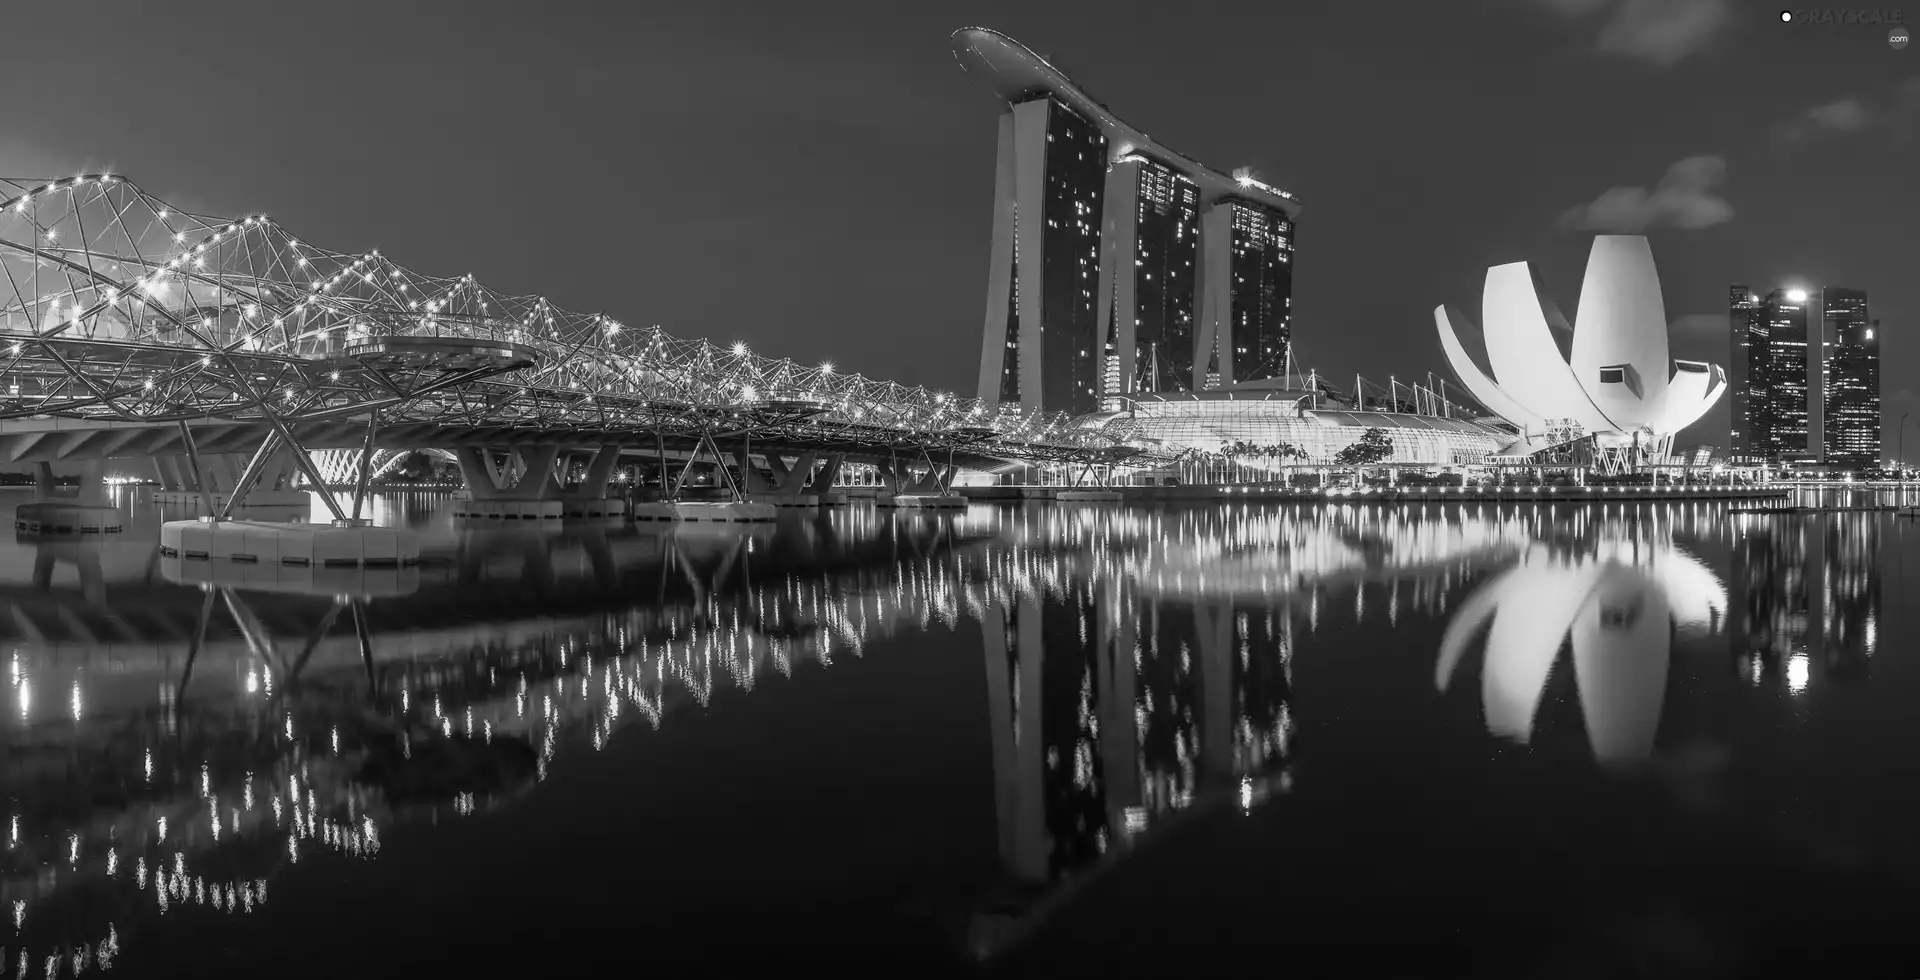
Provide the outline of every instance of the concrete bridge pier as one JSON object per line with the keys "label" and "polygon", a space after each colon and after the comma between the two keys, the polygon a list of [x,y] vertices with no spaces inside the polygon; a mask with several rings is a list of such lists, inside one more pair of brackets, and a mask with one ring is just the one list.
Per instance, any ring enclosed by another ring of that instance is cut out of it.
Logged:
{"label": "concrete bridge pier", "polygon": [[491,449],[463,447],[456,451],[456,459],[466,485],[468,499],[454,501],[453,510],[454,517],[490,521],[558,520],[564,516],[564,506],[554,479],[554,468],[560,447],[549,445],[536,447],[528,455],[517,449],[510,450],[504,467],[495,463]]}
{"label": "concrete bridge pier", "polygon": [[816,464],[818,453],[812,450],[804,452],[790,464],[776,454],[769,453],[765,458],[774,479],[770,484],[752,465],[744,445],[740,454],[741,469],[746,474],[747,500],[783,508],[812,508],[821,504],[818,495],[808,489],[808,479]]}
{"label": "concrete bridge pier", "polygon": [[950,492],[948,488],[951,479],[957,468],[951,465],[944,467],[933,464],[929,459],[926,473],[914,478],[910,470],[895,459],[880,470],[891,492],[876,495],[876,506],[907,509],[931,509],[948,510],[965,509],[967,502],[965,497]]}
{"label": "concrete bridge pier", "polygon": [[621,456],[621,447],[615,444],[604,444],[595,451],[578,488],[565,493],[561,497],[563,517],[571,519],[624,519],[627,515],[627,501],[623,498],[608,498],[608,488]]}
{"label": "concrete bridge pier", "polygon": [[14,525],[16,530],[30,534],[109,533],[123,531],[123,520],[120,510],[108,501],[102,477],[107,460],[97,459],[84,462],[77,486],[70,488],[57,486],[50,462],[36,463],[34,501],[16,507]]}
{"label": "concrete bridge pier", "polygon": [[828,454],[823,465],[813,475],[806,492],[814,494],[822,506],[844,506],[849,498],[845,492],[834,489],[834,485],[844,464],[845,455],[841,453]]}

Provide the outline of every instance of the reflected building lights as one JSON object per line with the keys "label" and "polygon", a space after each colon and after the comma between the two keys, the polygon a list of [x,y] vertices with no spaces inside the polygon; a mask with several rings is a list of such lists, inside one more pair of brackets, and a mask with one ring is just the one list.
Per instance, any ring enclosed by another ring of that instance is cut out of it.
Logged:
{"label": "reflected building lights", "polygon": [[[1292,787],[1295,650],[1345,628],[1348,610],[1367,623],[1449,618],[1466,637],[1443,640],[1440,685],[1469,676],[1464,650],[1485,635],[1478,696],[1494,734],[1523,743],[1534,737],[1544,683],[1566,643],[1593,755],[1605,760],[1641,758],[1652,746],[1675,636],[1732,637],[1744,674],[1779,676],[1794,695],[1817,690],[1822,678],[1862,673],[1878,635],[1877,538],[1862,522],[1758,522],[1741,530],[1727,583],[1675,540],[1726,517],[1713,509],[1555,509],[1487,503],[1421,511],[1380,508],[1192,508],[1159,512],[980,507],[960,518],[842,521],[798,563],[781,557],[804,547],[784,538],[757,549],[668,539],[643,555],[665,569],[643,599],[616,574],[590,607],[566,604],[620,561],[545,562],[490,579],[484,540],[469,540],[478,558],[449,572],[451,589],[493,603],[534,581],[560,608],[478,628],[414,629],[430,605],[411,598],[366,606],[377,653],[364,662],[349,630],[323,638],[309,672],[244,668],[223,675],[256,746],[237,758],[182,758],[167,733],[203,730],[216,696],[137,672],[145,728],[124,754],[87,763],[126,767],[130,784],[177,807],[103,833],[25,808],[10,819],[9,866],[59,869],[31,906],[99,871],[142,897],[119,921],[184,903],[244,914],[265,901],[267,879],[279,866],[328,854],[361,859],[380,852],[380,830],[423,815],[468,817],[532,787],[561,753],[602,751],[624,729],[657,730],[687,706],[847,659],[874,643],[972,619],[981,625],[1001,861],[1012,880],[1042,887],[1087,873],[1179,818],[1212,806],[1248,813]],[[9,667],[23,723],[81,728],[127,712],[107,673],[15,651]],[[413,772],[464,754],[491,760],[502,780],[402,804],[356,774]],[[195,684],[209,684],[221,657],[252,665],[252,635],[208,641]],[[272,861],[235,873],[211,873],[221,856],[260,842]],[[28,683],[71,692],[33,715]],[[363,703],[377,706],[386,737],[366,729]],[[264,636],[283,650],[307,638]]]}

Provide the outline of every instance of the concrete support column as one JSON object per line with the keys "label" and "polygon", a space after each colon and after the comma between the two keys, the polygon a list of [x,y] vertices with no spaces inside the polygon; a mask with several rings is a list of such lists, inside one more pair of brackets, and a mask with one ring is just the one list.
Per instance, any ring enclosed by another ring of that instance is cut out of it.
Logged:
{"label": "concrete support column", "polygon": [[834,453],[827,456],[824,466],[816,473],[812,475],[811,481],[808,489],[815,491],[829,491],[836,486],[845,458],[844,454]]}
{"label": "concrete support column", "polygon": [[[778,473],[780,480],[780,492],[787,494],[799,494],[807,491],[818,457],[817,451],[809,450],[798,456],[790,468],[782,468]],[[769,457],[770,464],[776,464],[776,457]]]}
{"label": "concrete support column", "polygon": [[35,502],[72,504],[91,507],[109,506],[102,477],[107,463],[106,459],[92,459],[82,463],[77,487],[69,488],[56,486],[50,461],[35,463]]}
{"label": "concrete support column", "polygon": [[601,498],[605,497],[612,475],[621,455],[620,446],[613,444],[606,444],[599,448],[587,468],[580,491],[581,495],[588,497]]}
{"label": "concrete support column", "polygon": [[457,462],[470,497],[475,500],[501,499],[501,475],[491,458],[491,451],[474,447],[460,447],[455,452]]}
{"label": "concrete support column", "polygon": [[[734,453],[742,479],[741,492],[752,494],[774,493],[775,489],[759,472],[757,468],[753,466],[750,453],[750,447],[743,443]],[[774,457],[769,457],[769,462],[773,461]]]}
{"label": "concrete support column", "polygon": [[562,496],[564,475],[559,466],[560,446],[534,446],[531,451],[522,456],[527,468],[516,487],[529,487],[529,499],[558,499]]}

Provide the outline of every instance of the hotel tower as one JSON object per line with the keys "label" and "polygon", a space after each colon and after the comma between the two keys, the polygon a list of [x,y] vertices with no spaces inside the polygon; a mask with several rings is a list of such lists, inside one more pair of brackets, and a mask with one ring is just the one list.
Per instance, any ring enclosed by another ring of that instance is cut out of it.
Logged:
{"label": "hotel tower", "polygon": [[964,70],[985,80],[1007,107],[999,120],[991,254],[978,395],[988,403],[1078,414],[1121,409],[1133,394],[1190,391],[1284,377],[1289,368],[1294,218],[1300,206],[1293,196],[1242,173],[1230,177],[1174,152],[1127,125],[1057,69],[1019,43],[990,29],[966,28],[953,35],[954,54]]}

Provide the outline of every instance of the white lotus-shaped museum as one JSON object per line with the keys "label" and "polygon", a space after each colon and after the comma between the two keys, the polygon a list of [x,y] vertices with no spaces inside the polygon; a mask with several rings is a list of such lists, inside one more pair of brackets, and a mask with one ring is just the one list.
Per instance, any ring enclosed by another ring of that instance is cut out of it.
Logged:
{"label": "white lotus-shaped museum", "polygon": [[[1532,268],[1524,261],[1489,268],[1483,292],[1484,343],[1491,376],[1476,365],[1461,344],[1459,330],[1472,325],[1461,313],[1442,304],[1433,313],[1449,365],[1474,398],[1519,429],[1522,435],[1504,454],[1530,453],[1587,435],[1608,448],[1629,445],[1664,452],[1672,435],[1698,419],[1728,387],[1720,365],[1670,359],[1665,308],[1649,244],[1643,236],[1600,235],[1595,237],[1586,268],[1575,321],[1570,325],[1551,303],[1543,303]],[[1552,332],[1557,328],[1572,334],[1570,357],[1564,356]]]}

